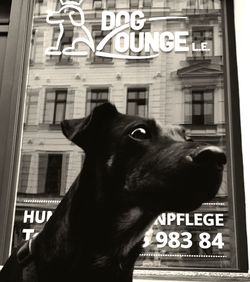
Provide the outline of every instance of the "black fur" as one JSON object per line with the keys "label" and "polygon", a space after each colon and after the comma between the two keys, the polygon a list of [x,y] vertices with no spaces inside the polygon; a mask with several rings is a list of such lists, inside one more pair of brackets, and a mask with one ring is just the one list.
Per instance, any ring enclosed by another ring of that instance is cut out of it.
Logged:
{"label": "black fur", "polygon": [[[200,153],[207,145],[194,142],[188,142],[184,131],[179,127],[170,127],[164,134],[154,120],[120,114],[113,105],[108,103],[94,109],[93,113],[85,119],[67,120],[62,123],[62,128],[65,136],[84,150],[86,154],[84,165],[80,174],[43,229],[35,240],[33,263],[34,267],[29,271],[39,279],[31,278],[26,281],[56,282],[79,281],[98,282],[102,281],[115,282],[127,282],[132,281],[134,264],[141,250],[141,245],[145,232],[160,213],[165,211],[178,212],[188,212],[197,208],[205,201],[211,200],[217,192],[221,183],[222,175],[222,168],[225,161],[225,156],[221,151],[209,153],[204,158]],[[15,252],[9,260],[0,275],[1,282],[13,282],[22,281],[22,270],[16,261]]]}

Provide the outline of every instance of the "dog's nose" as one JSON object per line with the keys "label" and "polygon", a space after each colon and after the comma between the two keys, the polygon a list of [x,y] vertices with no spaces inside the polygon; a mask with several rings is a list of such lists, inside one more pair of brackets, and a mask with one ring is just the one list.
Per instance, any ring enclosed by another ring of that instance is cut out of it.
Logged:
{"label": "dog's nose", "polygon": [[217,165],[219,167],[223,167],[223,165],[225,165],[227,161],[225,153],[219,148],[215,146],[208,146],[196,151],[192,157],[193,161],[196,163],[200,164],[213,163]]}

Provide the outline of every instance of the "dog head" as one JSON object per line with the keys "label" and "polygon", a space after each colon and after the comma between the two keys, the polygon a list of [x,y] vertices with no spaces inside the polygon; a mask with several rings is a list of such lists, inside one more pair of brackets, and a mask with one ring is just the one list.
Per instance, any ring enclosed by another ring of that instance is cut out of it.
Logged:
{"label": "dog head", "polygon": [[203,143],[193,142],[185,135],[184,129],[178,126],[169,126],[163,131],[153,119],[148,119],[126,115],[119,113],[114,105],[107,103],[95,108],[91,114],[84,119],[66,120],[62,122],[62,130],[66,137],[85,151],[86,155],[86,161],[93,169],[103,197],[109,197],[118,205],[138,206],[148,211],[159,213],[164,211],[181,212],[187,212],[198,208],[203,202],[211,200],[217,193],[222,181],[223,166],[226,162],[226,157],[220,148]]}

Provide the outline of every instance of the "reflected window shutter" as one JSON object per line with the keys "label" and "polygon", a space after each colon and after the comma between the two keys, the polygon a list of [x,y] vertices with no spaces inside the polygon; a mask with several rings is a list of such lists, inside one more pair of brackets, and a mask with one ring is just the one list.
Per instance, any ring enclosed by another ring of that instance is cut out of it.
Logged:
{"label": "reflected window shutter", "polygon": [[31,158],[31,154],[22,154],[21,159],[20,173],[19,182],[18,192],[21,193],[26,193],[28,188],[28,184],[30,171]]}
{"label": "reflected window shutter", "polygon": [[38,104],[39,90],[35,90],[31,89],[28,93],[27,101],[26,105],[25,114],[25,123],[28,125],[37,125],[38,123],[37,110],[38,112]]}
{"label": "reflected window shutter", "polygon": [[114,9],[116,5],[116,4],[115,0],[107,0],[107,8],[113,8]]}
{"label": "reflected window shutter", "polygon": [[192,124],[192,93],[189,91],[185,91],[184,94],[184,124]]}
{"label": "reflected window shutter", "polygon": [[67,97],[66,110],[65,115],[65,119],[71,119],[73,118],[74,110],[74,104],[75,94],[75,90],[71,89],[68,89]]}
{"label": "reflected window shutter", "polygon": [[[38,178],[37,193],[44,193],[45,191],[45,186],[47,170],[48,162],[48,154],[39,154],[38,172]],[[34,192],[36,192],[35,190]]]}
{"label": "reflected window shutter", "polygon": [[60,194],[61,196],[65,195],[67,191],[65,190],[68,188],[67,185],[67,175],[69,164],[69,155],[70,157],[69,153],[65,153],[63,156],[62,171],[62,180]]}
{"label": "reflected window shutter", "polygon": [[40,30],[37,30],[34,44],[33,58],[33,63],[40,63],[40,64],[44,62],[44,31]]}
{"label": "reflected window shutter", "polygon": [[211,90],[204,93],[204,123],[207,124],[214,124],[214,92],[215,91]]}

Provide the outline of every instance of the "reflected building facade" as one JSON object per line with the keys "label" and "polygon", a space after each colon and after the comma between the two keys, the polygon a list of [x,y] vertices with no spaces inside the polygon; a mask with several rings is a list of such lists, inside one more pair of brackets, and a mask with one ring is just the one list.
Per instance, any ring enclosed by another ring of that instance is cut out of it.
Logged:
{"label": "reflected building facade", "polygon": [[[107,32],[101,31],[101,15],[103,10],[124,11],[142,10],[146,18],[169,16],[186,16],[186,20],[153,21],[145,25],[143,31],[189,31],[188,44],[198,47],[206,41],[209,51],[181,52],[160,53],[159,57],[149,60],[126,60],[98,57],[93,54],[88,46],[78,46],[79,50],[89,52],[86,57],[64,56],[45,56],[45,50],[56,42],[59,32],[58,26],[49,26],[46,21],[47,11],[60,9],[62,2],[54,0],[36,0],[34,8],[33,26],[30,50],[29,72],[27,90],[19,184],[17,199],[13,246],[25,237],[24,229],[34,229],[34,232],[39,231],[43,225],[23,222],[24,211],[53,211],[67,191],[79,172],[84,161],[84,152],[64,137],[60,128],[60,122],[64,119],[80,118],[88,115],[94,107],[108,101],[114,103],[120,112],[129,114],[155,118],[164,128],[169,124],[179,124],[184,126],[187,132],[194,140],[207,142],[222,147],[226,150],[225,104],[223,64],[223,31],[221,13],[221,1],[215,0],[204,1],[198,0],[165,1],[161,0],[102,0],[97,1],[85,0],[81,5],[85,15],[85,25],[91,33],[96,45],[106,36]],[[199,212],[204,213],[224,213],[226,225],[223,229],[227,257],[216,262],[212,259],[204,261],[196,259],[194,264],[198,267],[226,267],[234,265],[232,252],[234,248],[229,229],[233,227],[231,211],[228,205],[230,194],[227,184],[227,171],[225,171],[222,187],[213,203],[204,203]],[[163,254],[174,254],[176,251],[165,248],[160,251],[163,256],[139,257],[137,267],[193,267],[194,263],[184,256],[172,257]],[[81,32],[77,27],[73,27],[67,14],[59,16],[65,21],[64,32],[60,45],[60,50],[70,46],[75,38],[79,37]],[[195,243],[189,251],[189,256],[203,254]],[[105,46],[106,53],[114,50],[114,43],[111,39]],[[150,253],[159,252],[153,242],[144,252]],[[215,256],[217,251],[211,248],[204,253]],[[198,230],[189,229],[195,239]],[[179,226],[176,230],[187,230],[186,226]],[[221,232],[217,227],[209,233]],[[161,228],[155,224],[154,232]],[[42,213],[37,215],[42,222]],[[166,226],[166,230],[172,229]]]}

